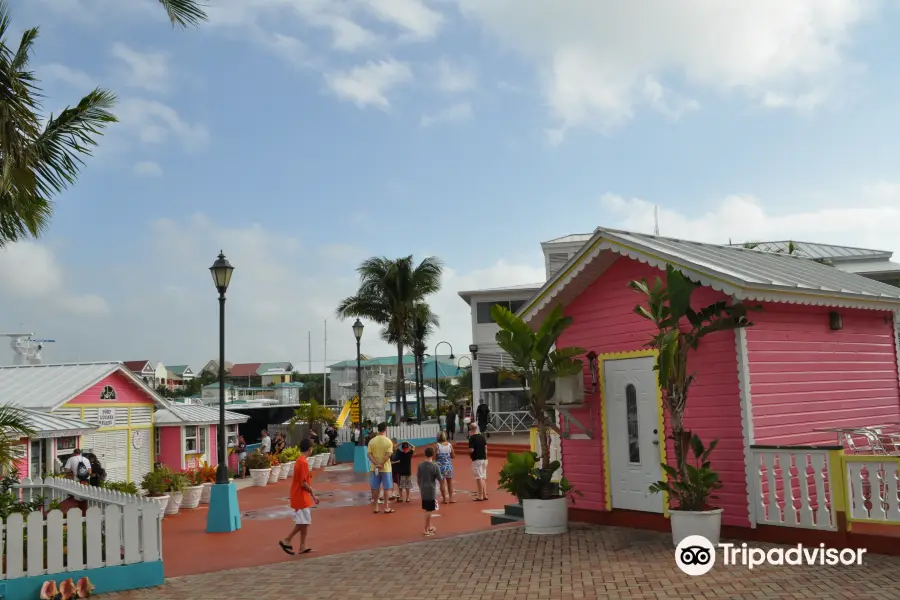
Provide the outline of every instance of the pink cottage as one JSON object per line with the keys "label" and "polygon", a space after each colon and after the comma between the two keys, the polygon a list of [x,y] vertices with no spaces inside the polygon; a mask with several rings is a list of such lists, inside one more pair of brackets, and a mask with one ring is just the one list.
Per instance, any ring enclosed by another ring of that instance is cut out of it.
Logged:
{"label": "pink cottage", "polygon": [[662,496],[648,493],[648,486],[661,478],[660,462],[672,463],[673,451],[665,433],[661,396],[654,371],[654,353],[644,348],[652,332],[651,324],[632,312],[643,298],[627,286],[631,280],[662,278],[669,263],[703,286],[693,294],[698,308],[722,299],[762,305],[764,311],[751,314],[752,328],[709,335],[690,359],[695,375],[684,423],[705,441],[720,440],[711,459],[724,484],[716,504],[724,508],[723,526],[756,528],[760,509],[754,505],[753,480],[760,477],[753,449],[787,446],[835,445],[835,434],[817,430],[840,426],[900,422],[900,379],[898,375],[897,316],[900,305],[900,289],[803,258],[734,247],[712,245],[599,228],[518,312],[535,326],[559,303],[575,321],[560,341],[560,346],[579,346],[598,354],[596,390],[586,365],[584,405],[563,413],[562,465],[566,476],[582,494],[570,514],[574,519],[664,528],[667,509]]}

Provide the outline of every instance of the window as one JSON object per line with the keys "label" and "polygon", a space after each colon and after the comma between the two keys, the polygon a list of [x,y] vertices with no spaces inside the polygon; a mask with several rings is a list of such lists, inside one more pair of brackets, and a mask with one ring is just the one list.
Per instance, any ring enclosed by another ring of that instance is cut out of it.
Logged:
{"label": "window", "polygon": [[514,313],[521,309],[526,301],[524,300],[515,300],[511,301],[485,302],[480,302],[476,304],[476,315],[478,324],[489,324],[494,322],[490,314],[491,308],[495,305],[500,305]]}
{"label": "window", "polygon": [[194,426],[184,426],[184,445],[186,453],[201,453],[205,452],[205,443],[204,434],[205,428]]}
{"label": "window", "polygon": [[238,432],[236,424],[231,425],[226,425],[226,447],[235,446],[237,445]]}
{"label": "window", "polygon": [[640,452],[638,422],[638,412],[636,392],[634,385],[628,384],[625,389],[626,403],[626,413],[629,450],[629,463],[640,463]]}
{"label": "window", "polygon": [[58,454],[64,452],[70,452],[74,450],[77,446],[78,442],[78,436],[73,436],[71,437],[63,437],[57,438],[56,444],[57,452]]}
{"label": "window", "polygon": [[208,427],[198,427],[198,444],[199,448],[198,452],[202,454],[206,453],[207,449],[208,431]]}
{"label": "window", "polygon": [[103,387],[100,396],[100,400],[116,400],[117,397],[115,389],[111,386],[107,385]]}
{"label": "window", "polygon": [[158,428],[154,428],[154,456],[158,458],[160,454],[160,439],[161,435],[160,432],[160,428],[156,427]]}

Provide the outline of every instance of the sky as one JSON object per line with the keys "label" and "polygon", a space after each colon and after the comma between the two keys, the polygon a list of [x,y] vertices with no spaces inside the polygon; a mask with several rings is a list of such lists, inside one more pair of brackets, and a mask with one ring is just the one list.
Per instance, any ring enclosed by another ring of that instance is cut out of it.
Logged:
{"label": "sky", "polygon": [[[208,270],[221,248],[235,267],[227,304],[227,359],[234,362],[292,361],[303,371],[356,356],[350,322],[335,318],[336,303],[356,290],[358,263],[370,256],[440,257],[446,269],[441,292],[429,300],[442,322],[431,343],[447,340],[458,354],[471,342],[470,314],[458,291],[544,281],[541,241],[603,226],[652,233],[654,207],[658,207],[661,235],[717,243],[784,238],[900,251],[895,232],[900,215],[898,159],[900,80],[894,76],[900,6],[895,0],[678,0],[571,0],[565,3],[534,0],[208,0],[209,22],[188,30],[172,29],[156,0],[12,0],[14,41],[24,27],[41,26],[31,65],[45,90],[45,111],[56,113],[97,86],[116,92],[119,123],[109,128],[76,185],[58,197],[52,225],[44,236],[0,249],[0,332],[25,330],[58,341],[45,351],[45,362],[146,359],[201,367],[218,353],[217,297]],[[363,335],[362,352],[376,357],[393,353],[370,324]]]}

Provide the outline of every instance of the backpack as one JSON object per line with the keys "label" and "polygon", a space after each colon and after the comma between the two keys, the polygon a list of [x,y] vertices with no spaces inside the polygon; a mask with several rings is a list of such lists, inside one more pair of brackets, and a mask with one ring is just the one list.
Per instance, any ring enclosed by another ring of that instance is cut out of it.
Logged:
{"label": "backpack", "polygon": [[89,477],[88,468],[85,464],[83,459],[78,462],[76,470],[76,477],[81,481],[86,481]]}

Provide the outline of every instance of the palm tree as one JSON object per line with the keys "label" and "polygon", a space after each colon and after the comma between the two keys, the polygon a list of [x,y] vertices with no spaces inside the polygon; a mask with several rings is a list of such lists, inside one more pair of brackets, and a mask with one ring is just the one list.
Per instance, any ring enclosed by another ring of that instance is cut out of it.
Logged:
{"label": "palm tree", "polygon": [[403,416],[409,417],[405,394],[402,389],[404,348],[409,340],[409,328],[416,304],[439,290],[443,267],[441,261],[434,257],[425,258],[418,266],[414,266],[412,255],[392,260],[385,257],[373,257],[363,262],[357,270],[360,277],[360,284],[356,295],[343,299],[337,309],[337,316],[342,319],[355,317],[370,320],[382,326],[382,337],[388,342],[397,346],[397,372],[395,388],[395,400],[402,408]]}
{"label": "palm tree", "polygon": [[200,4],[195,0],[159,0],[167,14],[173,26],[177,25],[185,29],[189,25],[194,26],[198,25],[201,21],[207,21],[207,14],[200,8]]}
{"label": "palm tree", "polygon": [[431,311],[430,306],[423,301],[415,305],[409,329],[409,339],[406,343],[412,348],[415,360],[417,416],[420,422],[424,411],[424,359],[427,349],[426,341],[440,324],[439,317]]}
{"label": "palm tree", "polygon": [[[42,93],[34,73],[28,69],[34,43],[39,33],[37,26],[22,33],[17,48],[7,42],[11,18],[7,0],[0,0],[0,247],[27,237],[38,237],[47,229],[52,213],[52,197],[59,194],[76,181],[85,156],[89,156],[106,126],[118,120],[110,111],[117,98],[109,91],[98,88],[86,95],[73,107],[67,107],[55,117],[51,114],[45,119],[41,104]],[[197,24],[208,18],[196,0],[160,0],[172,24],[184,27]]]}
{"label": "palm tree", "polygon": [[0,470],[4,473],[10,473],[15,466],[15,462],[24,456],[24,451],[21,440],[33,436],[34,432],[30,425],[27,413],[23,410],[13,405],[0,405]]}

